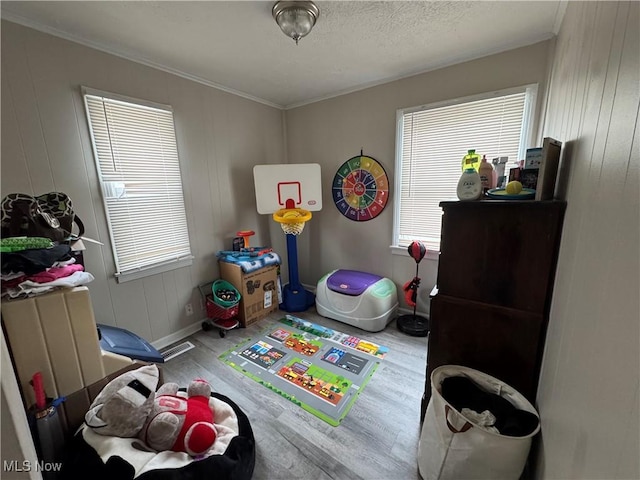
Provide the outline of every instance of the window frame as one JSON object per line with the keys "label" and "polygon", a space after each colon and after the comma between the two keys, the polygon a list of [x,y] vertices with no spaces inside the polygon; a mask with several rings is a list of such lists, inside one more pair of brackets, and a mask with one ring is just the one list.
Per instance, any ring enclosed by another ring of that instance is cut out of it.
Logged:
{"label": "window frame", "polygon": [[[80,89],[87,123],[88,131],[92,147],[92,153],[98,179],[101,199],[104,210],[110,242],[111,252],[115,267],[114,277],[118,283],[122,283],[170,271],[192,265],[194,257],[192,252],[191,241],[189,233],[188,220],[186,213],[186,205],[185,192],[180,157],[178,150],[177,132],[175,126],[175,119],[172,106],[167,105],[83,86]],[[154,263],[122,271],[120,266],[121,262],[119,258],[115,239],[114,228],[105,192],[105,184],[110,182],[105,180],[102,173],[100,160],[88,105],[87,96],[99,97],[118,102],[123,102],[140,107],[166,111],[170,113],[173,126],[175,146],[185,218],[185,229],[183,233],[188,240],[188,254],[175,257],[168,256],[162,260],[155,261]]]}
{"label": "window frame", "polygon": [[[534,134],[535,116],[539,85],[536,83],[513,87],[441,101],[411,107],[396,109],[396,132],[394,188],[396,199],[394,203],[392,236],[390,248],[393,254],[407,255],[407,246],[399,242],[400,228],[400,215],[402,188],[402,157],[404,117],[406,114],[452,106],[520,93],[525,93],[525,97],[523,109],[523,116],[518,153],[518,159],[509,161],[506,166],[505,172],[517,165],[519,159],[525,158],[527,148],[530,148]],[[440,247],[436,250],[429,249],[425,258],[438,259]],[[447,200],[443,197],[442,201]]]}

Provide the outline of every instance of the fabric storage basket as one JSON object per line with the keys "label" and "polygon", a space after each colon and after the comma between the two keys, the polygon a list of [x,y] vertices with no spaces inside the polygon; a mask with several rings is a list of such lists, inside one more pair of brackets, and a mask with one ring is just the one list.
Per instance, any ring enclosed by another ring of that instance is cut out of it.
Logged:
{"label": "fabric storage basket", "polygon": [[[461,366],[447,365],[436,368],[431,375],[431,397],[429,401],[419,442],[418,465],[420,474],[424,480],[495,479],[506,480],[510,479],[517,480],[523,472],[531,446],[532,439],[540,430],[539,416],[534,407],[517,391],[502,381],[476,370]],[[442,382],[449,377],[465,377],[473,382],[480,390],[494,394],[508,401],[521,414],[534,422],[528,434],[520,436],[503,435],[490,430],[469,418],[469,412],[466,417],[442,396]]]}

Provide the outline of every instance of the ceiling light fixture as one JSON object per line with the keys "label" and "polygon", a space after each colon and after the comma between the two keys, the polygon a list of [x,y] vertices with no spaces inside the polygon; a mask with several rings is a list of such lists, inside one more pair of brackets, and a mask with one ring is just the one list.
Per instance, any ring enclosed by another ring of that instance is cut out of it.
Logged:
{"label": "ceiling light fixture", "polygon": [[277,1],[272,8],[272,15],[276,22],[284,33],[295,41],[297,46],[299,40],[307,35],[311,30],[317,21],[320,12],[318,7],[312,1]]}

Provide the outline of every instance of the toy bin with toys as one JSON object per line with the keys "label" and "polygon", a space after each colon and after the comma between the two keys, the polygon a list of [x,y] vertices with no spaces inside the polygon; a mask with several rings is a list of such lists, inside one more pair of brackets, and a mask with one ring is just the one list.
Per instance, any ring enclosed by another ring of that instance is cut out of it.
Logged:
{"label": "toy bin with toys", "polygon": [[[207,331],[213,328],[218,328],[220,337],[224,337],[226,331],[237,327],[241,324],[237,318],[239,312],[239,308],[241,296],[240,292],[230,283],[225,280],[220,279],[210,283],[203,284],[198,287],[205,303],[207,318],[202,324],[203,331]],[[211,285],[210,292],[207,292],[207,286]]]}

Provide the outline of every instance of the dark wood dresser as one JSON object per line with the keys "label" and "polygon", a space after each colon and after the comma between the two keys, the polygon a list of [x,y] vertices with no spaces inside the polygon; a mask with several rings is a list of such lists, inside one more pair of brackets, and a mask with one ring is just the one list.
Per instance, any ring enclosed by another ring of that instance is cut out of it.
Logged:
{"label": "dark wood dresser", "polygon": [[437,278],[437,291],[431,300],[425,391],[422,403],[421,421],[431,394],[430,377],[433,370],[440,365],[453,364],[474,368],[500,379],[513,387],[534,404],[549,314],[566,202],[557,201],[481,200],[472,202],[448,201],[439,203],[443,210],[441,246]]}

